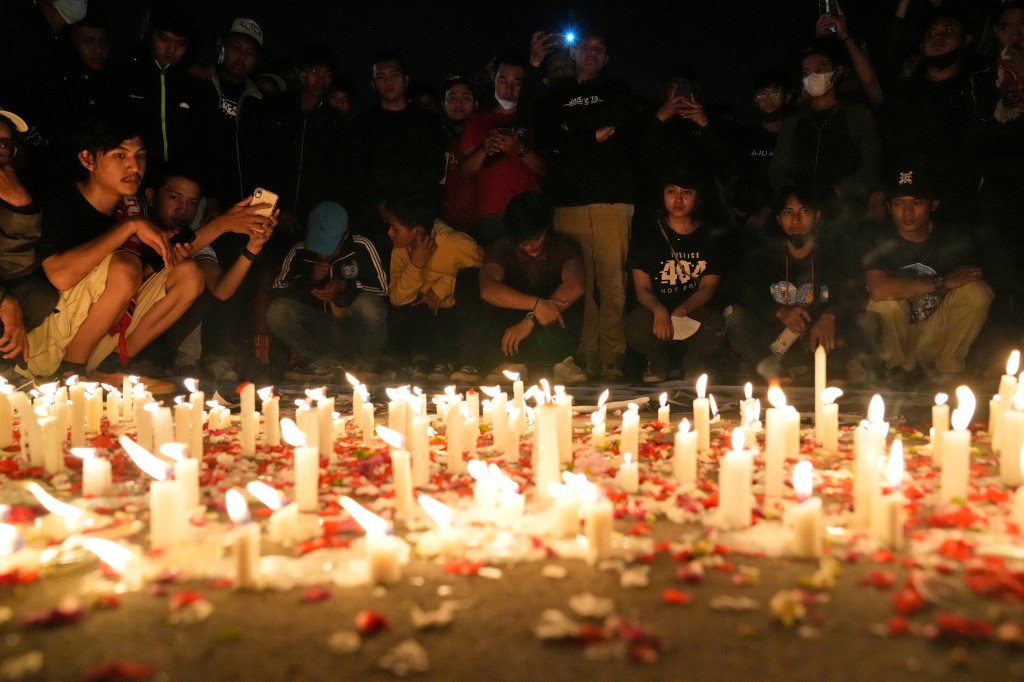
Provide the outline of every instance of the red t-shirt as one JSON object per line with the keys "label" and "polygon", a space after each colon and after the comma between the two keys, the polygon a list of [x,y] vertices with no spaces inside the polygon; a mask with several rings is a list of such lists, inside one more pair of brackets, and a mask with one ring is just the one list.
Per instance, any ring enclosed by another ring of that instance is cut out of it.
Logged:
{"label": "red t-shirt", "polygon": [[476,185],[473,178],[462,178],[460,172],[459,138],[452,140],[446,152],[446,174],[444,180],[443,216],[445,222],[456,230],[472,234],[475,230],[477,219]]}
{"label": "red t-shirt", "polygon": [[[477,212],[479,216],[503,214],[509,200],[520,193],[539,189],[538,179],[521,158],[512,153],[504,153],[492,162],[486,162],[476,176],[477,200]],[[514,126],[515,113],[509,114],[491,110],[474,114],[467,120],[458,144],[459,155],[464,155],[482,143],[489,132],[497,127],[513,127],[528,148],[534,148],[533,132],[525,126]]]}

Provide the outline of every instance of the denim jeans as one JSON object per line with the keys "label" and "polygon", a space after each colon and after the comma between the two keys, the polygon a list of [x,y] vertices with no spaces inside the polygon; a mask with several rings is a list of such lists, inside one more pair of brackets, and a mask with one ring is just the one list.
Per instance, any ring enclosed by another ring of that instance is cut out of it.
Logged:
{"label": "denim jeans", "polygon": [[273,300],[268,311],[268,323],[272,333],[304,361],[309,362],[324,356],[353,358],[368,361],[375,361],[379,356],[386,342],[389,305],[386,298],[375,294],[359,293],[342,318],[336,318],[319,308],[304,302],[284,297]]}

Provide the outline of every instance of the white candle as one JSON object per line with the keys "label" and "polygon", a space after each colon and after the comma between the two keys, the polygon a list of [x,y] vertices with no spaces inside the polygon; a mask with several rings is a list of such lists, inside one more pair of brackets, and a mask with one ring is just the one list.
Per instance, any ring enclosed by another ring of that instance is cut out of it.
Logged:
{"label": "white candle", "polygon": [[474,503],[477,508],[485,510],[490,510],[497,506],[499,489],[496,477],[489,472],[489,466],[482,461],[475,459],[467,462],[467,470],[475,481],[473,491]]}
{"label": "white candle", "polygon": [[579,534],[580,514],[580,499],[567,486],[554,482],[550,487],[549,492],[555,501],[552,510],[552,534],[558,537],[575,537]]}
{"label": "white candle", "polygon": [[225,498],[229,516],[236,525],[234,531],[234,551],[236,587],[240,589],[260,589],[262,582],[259,569],[260,543],[259,526],[250,522],[250,514],[244,496],[238,490],[232,489],[227,491]]}
{"label": "white candle", "polygon": [[158,451],[165,444],[174,442],[172,413],[170,408],[161,407],[156,403],[152,403],[146,407],[152,423],[153,450]]}
{"label": "white candle", "polygon": [[106,397],[106,414],[108,421],[111,426],[119,425],[121,421],[121,406],[122,402],[120,393],[111,387],[109,388]]}
{"label": "white candle", "polygon": [[85,402],[84,387],[77,382],[68,388],[68,392],[71,403],[70,413],[71,441],[72,447],[85,447]]}
{"label": "white candle", "polygon": [[[189,443],[191,440],[191,405],[179,402],[174,405],[173,410],[173,442],[180,443]],[[179,396],[178,400],[182,400]]]}
{"label": "white candle", "polygon": [[1004,409],[1008,409],[1007,404],[996,394],[989,402],[989,411],[988,432],[990,435],[992,452],[996,453],[999,452],[999,442],[998,425],[999,419]]}
{"label": "white candle", "polygon": [[872,508],[871,535],[879,546],[898,549],[905,545],[905,508],[906,500],[901,493],[902,480],[904,471],[903,460],[902,441],[897,439],[893,442],[890,456],[886,467],[889,492],[882,495]]}
{"label": "white candle", "polygon": [[697,472],[697,433],[690,431],[689,421],[684,418],[680,423],[675,436],[673,459],[673,475],[677,483],[684,485],[691,485],[695,483]]}
{"label": "white candle", "polygon": [[705,397],[708,378],[706,374],[702,374],[699,378],[696,384],[696,388],[698,397],[693,401],[694,423],[694,429],[698,435],[698,451],[703,452],[710,449],[710,405],[708,399]]}
{"label": "white candle", "polygon": [[511,460],[518,460],[520,453],[520,441],[522,434],[522,428],[524,421],[521,413],[519,409],[514,408],[508,413],[507,426],[507,435],[505,453]]}
{"label": "white candle", "polygon": [[545,504],[551,501],[550,495],[549,484],[560,482],[560,463],[558,445],[557,420],[557,407],[548,401],[538,405],[535,412],[535,444],[533,456],[535,484],[535,498],[537,502]]}
{"label": "white candle", "polygon": [[752,481],[753,459],[751,452],[744,449],[743,432],[741,428],[735,428],[732,435],[732,449],[722,457],[719,475],[719,495],[718,518],[723,528],[734,530],[750,527],[753,507]]}
{"label": "white candle", "polygon": [[399,560],[399,544],[397,539],[388,534],[389,527],[386,521],[369,511],[347,496],[343,496],[340,501],[342,505],[365,530],[364,546],[368,564],[370,581],[376,584],[393,584],[401,579],[401,568]]}
{"label": "white candle", "polygon": [[793,555],[800,558],[818,558],[822,552],[824,523],[821,498],[813,497],[813,466],[810,461],[804,460],[795,465],[793,475],[793,485],[798,501],[796,505],[787,510],[786,518],[793,534]]}
{"label": "white candle", "polygon": [[378,426],[377,431],[381,439],[390,446],[391,451],[390,455],[392,466],[394,489],[395,517],[406,518],[412,513],[414,504],[411,462],[410,454],[404,447],[404,438],[400,433],[387,427]]}
{"label": "white candle", "polygon": [[192,458],[202,459],[204,447],[205,393],[196,389],[196,380],[188,379],[185,384],[190,388],[189,403],[192,407],[191,416],[192,422],[190,428],[189,452]]}
{"label": "white candle", "polygon": [[975,409],[973,394],[965,386],[957,388],[958,406],[951,416],[952,429],[943,434],[942,458],[943,462],[940,478],[940,501],[946,503],[956,500],[966,500],[968,494],[970,455],[970,436],[969,425]]}
{"label": "white candle", "polygon": [[86,496],[99,497],[109,494],[112,484],[112,473],[110,461],[96,456],[96,450],[92,448],[73,448],[71,453],[83,459],[82,494]]}
{"label": "white candle", "polygon": [[670,425],[671,421],[670,408],[667,402],[667,392],[662,392],[659,397],[658,422],[664,426]]}
{"label": "white candle", "polygon": [[[42,453],[37,442],[31,444],[34,431],[38,429],[38,425],[31,402],[26,394],[20,391],[12,391],[9,396],[12,412],[18,413],[20,435],[21,457],[29,456],[32,466],[42,466]],[[40,450],[38,455],[32,450]]]}
{"label": "white candle", "polygon": [[177,480],[153,480],[150,485],[150,548],[155,549],[166,549],[177,545],[183,537],[187,516],[184,486]]}
{"label": "white candle", "polygon": [[932,426],[930,429],[931,451],[933,462],[936,466],[941,466],[942,458],[942,436],[949,428],[949,407],[947,403],[948,395],[944,393],[940,393],[936,395],[935,403],[932,408]]}
{"label": "white candle", "polygon": [[410,433],[410,451],[412,462],[412,475],[413,485],[417,487],[428,485],[430,476],[429,417],[417,415],[413,417]]}
{"label": "white candle", "polygon": [[854,525],[860,528],[868,528],[871,523],[873,502],[877,496],[878,484],[878,458],[884,454],[888,425],[884,420],[884,403],[879,395],[874,395],[869,405],[868,419],[860,424],[854,433],[855,468],[854,475]]}
{"label": "white candle", "polygon": [[832,452],[838,452],[838,406],[834,401],[843,394],[841,389],[833,387],[825,388],[821,395],[820,417],[817,421],[817,427],[818,441],[825,450]]}
{"label": "white candle", "polygon": [[1020,351],[1015,349],[1010,354],[1007,361],[1006,369],[1006,373],[1001,376],[997,395],[1000,397],[1004,405],[1008,404],[1018,390],[1018,380],[1016,375],[1020,367]]}
{"label": "white candle", "polygon": [[465,461],[463,455],[465,450],[464,441],[465,434],[463,427],[465,414],[461,400],[456,400],[450,405],[446,414],[446,465],[449,472],[458,474],[465,472]]}
{"label": "white candle", "polygon": [[279,409],[280,397],[265,392],[261,407],[263,416],[265,442],[268,447],[278,447],[281,443],[281,436],[279,418]]}
{"label": "white candle", "polygon": [[639,485],[638,461],[634,461],[633,453],[627,452],[623,456],[624,460],[615,476],[615,481],[624,492],[629,493],[634,493],[638,491]]}
{"label": "white candle", "polygon": [[508,433],[507,394],[502,391],[498,391],[491,399],[491,413],[492,441],[494,449],[497,453],[501,453],[505,452],[507,447]]}
{"label": "white candle", "polygon": [[124,376],[122,386],[122,401],[121,405],[122,411],[122,417],[121,421],[127,424],[131,424],[134,420],[133,390],[136,378],[132,376]]}
{"label": "white candle", "polygon": [[554,399],[553,401],[556,406],[559,460],[563,463],[572,463],[573,459],[572,405],[573,401],[572,396],[566,393],[563,386],[556,386]]}
{"label": "white candle", "polygon": [[584,506],[584,533],[587,540],[588,562],[593,563],[610,557],[612,553],[612,535],[614,523],[613,514],[613,507],[610,501],[603,497],[591,501]]}
{"label": "white candle", "polygon": [[784,490],[784,462],[786,454],[786,398],[782,390],[776,386],[772,386],[768,392],[768,400],[774,406],[765,411],[765,416],[764,493],[766,497],[782,497]]}
{"label": "white candle", "polygon": [[372,444],[375,423],[374,410],[374,406],[372,402],[364,402],[362,406],[362,414],[361,427],[362,441],[364,445],[368,445]]}
{"label": "white candle", "polygon": [[815,427],[815,439],[818,444],[822,443],[824,434],[823,427],[823,413],[822,406],[824,405],[823,396],[826,387],[827,377],[827,357],[826,350],[823,344],[819,344],[815,350],[814,357],[814,405]]}
{"label": "white candle", "polygon": [[298,406],[296,410],[295,423],[304,436],[303,446],[316,448],[319,453],[319,437],[320,433],[318,415],[307,402]]}
{"label": "white candle", "polygon": [[388,427],[394,431],[405,437],[407,436],[405,429],[408,406],[408,402],[404,396],[396,393],[395,397],[388,402]]}
{"label": "white candle", "polygon": [[1022,477],[1020,461],[1020,454],[1021,448],[1024,443],[1024,413],[1018,409],[1024,402],[1024,391],[1019,391],[1010,403],[1010,408],[1003,411],[999,419],[998,433],[1000,434],[999,467],[1000,480],[1007,485],[1016,486],[1022,484]]}
{"label": "white candle", "polygon": [[622,416],[620,435],[619,453],[625,453],[626,452],[635,453],[639,452],[639,422],[638,405],[634,403],[630,403],[627,410]]}
{"label": "white candle", "polygon": [[317,401],[318,445],[320,456],[327,459],[329,463],[335,459],[334,446],[334,425],[333,420],[334,406],[335,402],[333,397],[325,397]]}
{"label": "white candle", "polygon": [[250,382],[244,382],[238,391],[240,396],[240,412],[243,414],[250,414],[256,410],[255,401],[256,396],[255,389],[255,385]]}
{"label": "white candle", "polygon": [[55,474],[63,471],[64,467],[62,452],[62,439],[58,429],[57,420],[53,417],[46,417],[37,420],[40,430],[44,471],[48,474]]}
{"label": "white candle", "polygon": [[86,392],[85,423],[85,428],[87,433],[99,433],[100,429],[103,410],[103,389],[97,384],[91,384],[92,388]]}
{"label": "white candle", "polygon": [[0,449],[4,449],[10,446],[13,441],[13,428],[12,409],[10,401],[10,396],[13,392],[13,387],[9,384],[0,382]]}
{"label": "white candle", "polygon": [[184,445],[173,443],[165,446],[164,451],[171,447],[178,446],[183,457],[174,461],[174,479],[182,484],[186,513],[190,515],[200,505],[199,466],[199,460],[184,457]]}

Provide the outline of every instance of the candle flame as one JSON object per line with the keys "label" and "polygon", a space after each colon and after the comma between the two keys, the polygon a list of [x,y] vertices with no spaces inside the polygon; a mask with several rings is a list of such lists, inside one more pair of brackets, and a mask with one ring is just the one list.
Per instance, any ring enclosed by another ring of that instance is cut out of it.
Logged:
{"label": "candle flame", "polygon": [[151,453],[146,449],[127,436],[121,436],[119,442],[125,451],[137,466],[150,476],[157,480],[165,480],[170,477],[170,473],[167,463],[162,459]]}
{"label": "candle flame", "polygon": [[872,424],[879,424],[883,422],[885,414],[885,410],[884,401],[881,395],[875,394],[870,401],[867,415],[868,421]]}
{"label": "candle flame", "polygon": [[488,479],[489,476],[487,464],[480,460],[474,459],[468,461],[466,464],[468,472],[474,480],[481,481]]}
{"label": "candle flame", "polygon": [[266,402],[273,397],[273,386],[267,386],[257,390],[256,392],[262,402]]}
{"label": "candle flame", "polygon": [[304,392],[308,399],[313,400],[321,400],[325,399],[326,395],[324,387],[316,387],[318,388],[305,389]]}
{"label": "candle flame", "polygon": [[284,507],[287,503],[287,497],[283,492],[261,481],[251,481],[246,486],[247,491],[265,505],[275,511]]}
{"label": "candle flame", "polygon": [[683,418],[680,422],[677,430],[681,433],[686,433],[690,431],[691,427],[690,423],[687,418]]}
{"label": "candle flame", "polygon": [[492,387],[488,386],[481,386],[480,389],[482,393],[492,400],[496,397],[501,393],[501,387],[496,385]]}
{"label": "candle flame", "polygon": [[308,444],[305,435],[298,427],[296,423],[290,418],[286,418],[281,419],[281,430],[282,438],[290,445],[294,447],[304,447]]}
{"label": "candle flame", "polygon": [[886,467],[886,478],[889,488],[893,490],[897,490],[901,487],[904,474],[904,458],[902,440],[897,438],[893,441]]}
{"label": "candle flame", "polygon": [[378,437],[391,447],[398,449],[403,449],[405,442],[405,438],[401,433],[382,425],[376,425],[376,433]]}
{"label": "candle flame", "polygon": [[572,492],[567,485],[556,482],[548,482],[548,492],[551,497],[556,499],[569,496]]}
{"label": "candle flame", "polygon": [[385,392],[389,399],[393,401],[398,400],[404,396],[407,392],[404,387],[395,388],[391,387],[385,388]]}
{"label": "candle flame", "polygon": [[231,488],[225,494],[225,502],[227,511],[229,518],[237,525],[247,524],[251,518],[247,503],[243,494],[237,489]]}
{"label": "candle flame", "polygon": [[834,403],[837,399],[843,395],[842,389],[835,387],[826,387],[821,394],[821,400],[823,404],[830,405]]}
{"label": "candle flame", "polygon": [[421,494],[417,499],[424,511],[439,528],[446,529],[451,527],[453,512],[447,505],[431,497]]}
{"label": "candle flame", "polygon": [[341,496],[340,501],[342,506],[364,530],[368,534],[384,534],[389,530],[389,525],[386,520],[370,511],[348,496]]}
{"label": "candle flame", "polygon": [[1006,366],[1006,374],[1008,375],[1015,376],[1019,370],[1020,364],[1020,359],[1021,355],[1019,350],[1015,349],[1010,353]]}
{"label": "candle flame", "polygon": [[941,393],[936,394],[935,404],[939,406],[945,405],[948,401],[949,396],[945,393]]}
{"label": "candle flame", "polygon": [[799,501],[802,501],[810,498],[813,492],[813,465],[811,461],[807,460],[801,460],[794,466],[792,480],[794,490]]}
{"label": "candle flame", "polygon": [[355,376],[348,372],[346,372],[345,375],[346,380],[353,388],[358,387],[362,385],[361,383]]}
{"label": "candle flame", "polygon": [[188,378],[184,382],[186,389],[191,393],[195,393],[198,389],[199,381],[194,378]]}
{"label": "candle flame", "polygon": [[976,406],[976,401],[974,396],[970,389],[966,386],[961,386],[956,389],[956,394],[958,402],[958,406],[951,417],[951,422],[955,430],[967,430],[973,417]]}
{"label": "candle flame", "polygon": [[701,374],[696,383],[696,390],[698,398],[703,398],[705,397],[708,380],[708,375],[705,373]]}
{"label": "candle flame", "polygon": [[563,480],[570,490],[579,496],[582,500],[590,502],[594,501],[599,497],[599,492],[596,486],[588,480],[585,474],[574,474],[570,472],[563,472]]}
{"label": "candle flame", "polygon": [[498,468],[499,467],[491,462],[488,466],[489,475],[494,479],[498,486],[500,491],[507,494],[516,494],[519,490],[519,485]]}
{"label": "candle flame", "polygon": [[633,455],[633,454],[629,452],[625,452],[623,456],[624,461],[624,465],[628,465],[632,463]]}
{"label": "candle flame", "polygon": [[605,415],[603,410],[597,410],[592,413],[590,417],[593,428],[603,424],[605,421]]}
{"label": "candle flame", "polygon": [[74,518],[83,516],[85,512],[79,508],[56,499],[42,488],[39,484],[33,481],[29,481],[24,484],[26,489],[33,495],[42,506],[50,512],[58,516],[65,518]]}
{"label": "candle flame", "polygon": [[776,409],[781,408],[786,406],[786,397],[783,391],[778,385],[773,383],[768,389],[767,396],[769,403]]}
{"label": "candle flame", "polygon": [[609,397],[610,393],[609,389],[606,388],[599,396],[598,404],[598,408],[603,408]]}
{"label": "candle flame", "polygon": [[664,392],[660,394],[659,399],[659,403],[661,407],[665,407],[667,403],[668,395],[667,397],[667,392]]}
{"label": "candle flame", "polygon": [[184,397],[180,395],[179,395],[174,398],[174,401],[175,405],[180,405],[184,404]]}
{"label": "candle flame", "polygon": [[187,451],[187,445],[180,443],[166,443],[160,446],[160,455],[168,459],[175,461],[181,461],[186,459]]}
{"label": "candle flame", "polygon": [[638,412],[639,408],[639,405],[635,403],[631,402],[629,402],[627,407],[628,411],[633,412]]}
{"label": "candle flame", "polygon": [[79,547],[94,554],[105,564],[118,574],[124,574],[133,559],[133,553],[128,547],[107,539],[92,537],[84,537],[80,535],[75,535],[68,538],[62,545],[62,549],[71,549]]}
{"label": "candle flame", "polygon": [[1024,386],[1019,386],[1010,401],[1010,409],[1018,411],[1024,410]]}
{"label": "candle flame", "polygon": [[710,417],[713,421],[717,417],[719,413],[716,402],[712,393],[709,397],[709,407]]}
{"label": "candle flame", "polygon": [[743,451],[745,443],[744,442],[744,430],[738,427],[733,429],[731,438],[732,448],[733,451],[739,452]]}
{"label": "candle flame", "polygon": [[74,456],[84,460],[92,459],[96,457],[96,449],[89,447],[74,447],[70,449],[70,453]]}
{"label": "candle flame", "polygon": [[507,370],[503,370],[503,374],[511,381],[520,381],[520,372],[514,372]]}
{"label": "candle flame", "polygon": [[52,382],[44,384],[37,386],[39,392],[43,395],[52,397],[56,393],[58,386],[57,382]]}
{"label": "candle flame", "polygon": [[79,375],[75,374],[68,377],[64,380],[65,385],[71,387],[77,384],[79,379]]}
{"label": "candle flame", "polygon": [[752,397],[752,382],[746,382],[744,386],[744,391],[745,399],[750,400]]}

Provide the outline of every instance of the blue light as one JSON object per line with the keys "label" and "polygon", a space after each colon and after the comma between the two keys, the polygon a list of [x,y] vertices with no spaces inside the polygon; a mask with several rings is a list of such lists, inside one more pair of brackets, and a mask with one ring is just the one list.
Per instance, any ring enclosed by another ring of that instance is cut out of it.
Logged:
{"label": "blue light", "polygon": [[576,37],[574,32],[570,31],[565,34],[565,42],[571,44],[575,42]]}

